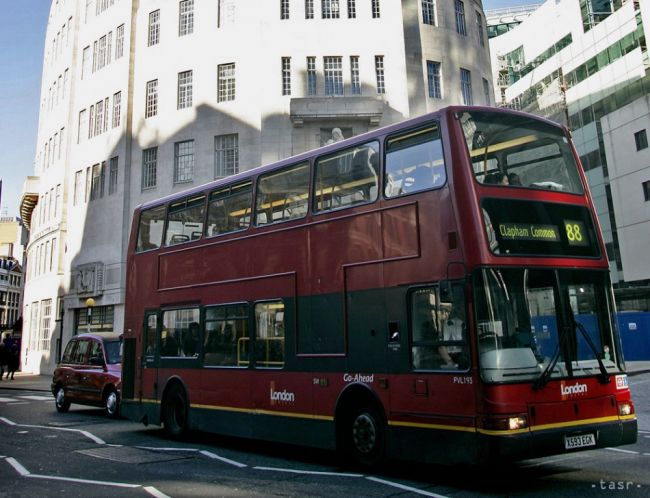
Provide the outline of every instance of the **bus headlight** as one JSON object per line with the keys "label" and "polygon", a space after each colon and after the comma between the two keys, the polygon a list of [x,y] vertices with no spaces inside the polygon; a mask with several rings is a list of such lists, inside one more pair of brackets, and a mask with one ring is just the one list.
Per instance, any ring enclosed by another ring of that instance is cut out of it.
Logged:
{"label": "bus headlight", "polygon": [[501,416],[503,417],[494,416],[488,417],[483,419],[483,426],[485,429],[502,431],[513,430],[518,430],[527,428],[528,426],[527,416],[522,414],[523,415],[511,416]]}
{"label": "bus headlight", "polygon": [[619,417],[620,416],[626,416],[630,415],[634,413],[634,409],[632,403],[630,402],[623,402],[618,404]]}
{"label": "bus headlight", "polygon": [[510,430],[514,430],[523,429],[527,427],[528,425],[527,421],[527,417],[523,416],[519,416],[515,417],[509,417],[508,422],[508,426]]}

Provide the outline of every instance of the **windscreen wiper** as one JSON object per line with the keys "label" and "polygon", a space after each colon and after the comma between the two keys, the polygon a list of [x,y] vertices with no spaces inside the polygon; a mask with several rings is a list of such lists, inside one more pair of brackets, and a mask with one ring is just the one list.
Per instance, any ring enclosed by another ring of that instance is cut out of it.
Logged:
{"label": "windscreen wiper", "polygon": [[536,390],[542,389],[548,382],[550,378],[552,372],[555,367],[560,356],[561,344],[563,340],[562,338],[558,343],[551,359],[549,363],[544,370],[536,380],[533,384],[533,388]]}
{"label": "windscreen wiper", "polygon": [[579,330],[585,339],[587,343],[592,350],[597,361],[599,365],[600,373],[598,379],[601,384],[605,384],[609,383],[611,379],[602,360],[598,351],[585,328],[584,325],[579,322],[574,318],[573,320],[575,328]]}
{"label": "windscreen wiper", "polygon": [[569,334],[566,328],[568,327],[563,327],[558,330],[560,337],[555,351],[551,360],[538,379],[533,383],[533,388],[537,390],[543,388],[547,384],[554,369],[560,357],[561,351],[565,347],[565,343],[568,339]]}

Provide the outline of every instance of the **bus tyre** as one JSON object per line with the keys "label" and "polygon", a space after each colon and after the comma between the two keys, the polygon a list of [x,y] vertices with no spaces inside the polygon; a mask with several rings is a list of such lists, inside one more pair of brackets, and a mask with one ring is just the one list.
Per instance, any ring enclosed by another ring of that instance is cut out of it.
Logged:
{"label": "bus tyre", "polygon": [[346,424],[344,438],[343,442],[346,459],[354,465],[364,467],[372,467],[378,464],[383,457],[384,449],[384,430],[379,413],[375,408],[368,406],[362,406],[353,410]]}
{"label": "bus tyre", "polygon": [[55,402],[56,408],[58,412],[63,413],[68,412],[69,408],[70,408],[71,402],[65,398],[65,393],[64,388],[60,386],[56,388],[55,397]]}
{"label": "bus tyre", "polygon": [[118,393],[111,387],[107,392],[104,398],[104,404],[106,415],[111,418],[117,418],[119,414],[119,400]]}
{"label": "bus tyre", "polygon": [[165,398],[162,415],[165,432],[171,437],[178,438],[185,434],[187,430],[188,412],[188,405],[186,396],[184,390],[178,385],[173,385],[169,390]]}

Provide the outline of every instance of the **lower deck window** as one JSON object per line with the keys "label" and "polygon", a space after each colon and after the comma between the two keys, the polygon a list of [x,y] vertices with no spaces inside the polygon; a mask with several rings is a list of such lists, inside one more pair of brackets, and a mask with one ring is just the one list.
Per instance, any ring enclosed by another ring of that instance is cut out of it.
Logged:
{"label": "lower deck window", "polygon": [[255,321],[256,327],[254,348],[256,365],[262,367],[279,368],[284,366],[285,324],[284,303],[280,300],[260,303],[255,303]]}

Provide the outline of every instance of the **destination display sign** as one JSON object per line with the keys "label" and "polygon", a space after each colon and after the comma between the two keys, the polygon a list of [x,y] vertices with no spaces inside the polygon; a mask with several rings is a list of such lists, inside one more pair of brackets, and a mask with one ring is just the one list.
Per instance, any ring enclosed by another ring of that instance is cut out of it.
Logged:
{"label": "destination display sign", "polygon": [[500,223],[498,226],[500,236],[505,239],[518,240],[554,241],[555,242],[560,240],[559,231],[557,226],[549,225],[523,224],[513,223]]}
{"label": "destination display sign", "polygon": [[501,255],[533,255],[544,256],[549,255],[584,257],[596,257],[600,255],[600,248],[597,242],[595,226],[588,208],[577,205],[509,199],[484,198],[481,203],[488,244],[492,252]]}

